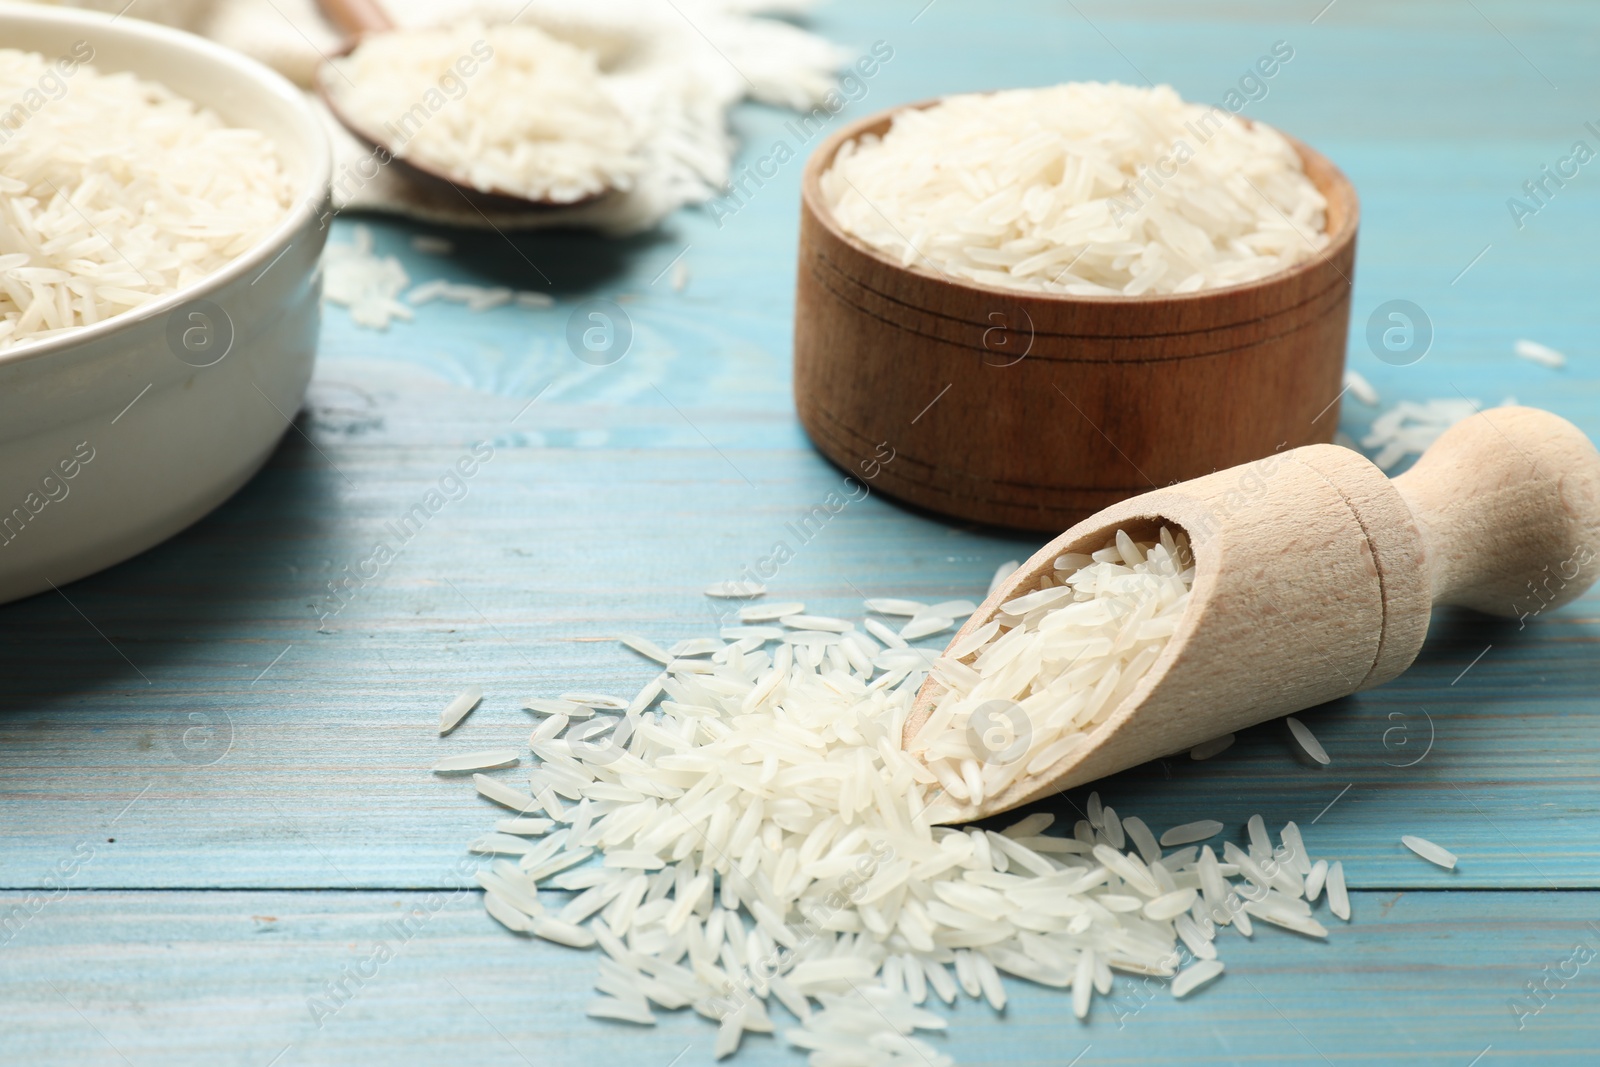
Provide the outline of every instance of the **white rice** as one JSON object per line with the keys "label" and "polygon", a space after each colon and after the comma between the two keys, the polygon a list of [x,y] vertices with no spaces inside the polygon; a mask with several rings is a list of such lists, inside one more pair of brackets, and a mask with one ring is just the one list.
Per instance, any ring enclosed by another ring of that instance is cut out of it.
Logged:
{"label": "white rice", "polygon": [[1351,910],[1341,861],[1333,861],[1327,869],[1325,885],[1330,910],[1339,918],[1348,922],[1351,917]]}
{"label": "white rice", "polygon": [[[901,730],[930,661],[917,649],[884,647],[853,626],[842,632],[768,628],[761,633],[680,641],[678,657],[617,715],[632,726],[614,746],[574,739],[563,714],[553,714],[532,741],[531,794],[479,773],[477,791],[516,812],[470,846],[479,854],[503,857],[478,876],[491,917],[512,930],[570,946],[602,948],[592,1014],[650,1026],[656,1010],[689,1007],[720,1022],[715,1051],[732,1053],[746,1032],[778,1032],[820,1067],[836,1064],[948,1065],[951,1059],[915,1035],[946,1027],[945,1018],[924,1008],[929,993],[949,1004],[964,992],[1002,1011],[1008,998],[1002,974],[1070,991],[1080,1018],[1111,991],[1114,971],[1172,978],[1178,996],[1215,977],[1221,927],[1252,937],[1253,918],[1317,937],[1326,935],[1301,896],[1301,873],[1315,870],[1297,828],[1285,826],[1275,847],[1259,818],[1250,821],[1251,852],[1225,845],[1226,865],[1207,847],[1161,852],[1170,841],[1202,841],[1224,829],[1212,820],[1169,829],[1159,840],[1137,816],[1123,817],[1091,794],[1087,819],[1069,837],[1051,833],[1052,814],[1031,813],[998,832],[933,825],[941,790],[933,772],[900,748]],[[783,639],[801,633],[823,633],[839,642],[818,650]],[[622,702],[600,694],[566,693],[560,706]],[[797,1020],[780,1028],[767,1012],[774,999]],[[842,646],[862,650],[861,664],[831,657]]]}
{"label": "white rice", "polygon": [[385,331],[394,319],[409,321],[414,317],[411,308],[398,299],[409,284],[409,277],[397,257],[376,255],[371,229],[359,224],[353,228],[351,243],[329,241],[323,253],[323,296],[326,301],[349,308],[352,319],[358,326]]}
{"label": "white rice", "polygon": [[438,300],[462,304],[470,311],[479,313],[512,303],[518,293],[507,287],[488,287],[449,282],[443,279],[435,279],[418,285],[405,294],[405,302],[412,306],[418,306]]}
{"label": "white rice", "polygon": [[1361,402],[1369,406],[1376,406],[1380,401],[1380,397],[1376,390],[1365,377],[1355,370],[1346,370],[1344,380],[1349,393]]}
{"label": "white rice", "polygon": [[514,766],[520,762],[520,753],[514,749],[498,749],[446,757],[436,762],[432,769],[434,773],[442,774],[461,773]]}
{"label": "white rice", "polygon": [[899,635],[904,641],[911,642],[947,631],[955,626],[955,620],[947,617],[932,615],[921,615],[912,619],[899,631]]}
{"label": "white rice", "polygon": [[1325,203],[1289,142],[1267,125],[1242,121],[1217,108],[1185,103],[1172,88],[1084,82],[945,98],[929,108],[901,110],[883,137],[872,135],[844,145],[821,181],[822,193],[841,228],[902,263],[1008,289],[1100,296],[1181,293],[1248,282],[1288,268],[1327,247]]}
{"label": "white rice", "polygon": [[[921,757],[951,800],[978,806],[1025,775],[1043,773],[1088,740],[1089,735],[1112,714],[1158,658],[1186,608],[1193,571],[1185,537],[1163,530],[1157,541],[1137,543],[1121,532],[1091,556],[1063,556],[1040,586],[1007,600],[981,632],[989,635],[982,643],[962,642],[935,663],[934,676],[945,687],[910,750]],[[951,626],[950,619],[918,615],[898,635],[908,641]]]}
{"label": "white rice", "polygon": [[1514,353],[1519,357],[1548,367],[1560,369],[1566,365],[1566,358],[1561,352],[1535,341],[1520,339],[1514,343]]}
{"label": "white rice", "polygon": [[1454,869],[1457,862],[1457,856],[1446,849],[1426,839],[1410,835],[1402,835],[1401,840],[1402,844],[1420,857],[1445,869]]}
{"label": "white rice", "polygon": [[474,774],[473,779],[476,790],[487,799],[518,812],[524,813],[536,810],[541,806],[533,797],[486,775]]}
{"label": "white rice", "polygon": [[928,605],[918,601],[896,598],[870,598],[863,603],[868,611],[880,614],[910,617],[914,617],[927,611]]}
{"label": "white rice", "polygon": [[[619,639],[624,645],[644,656],[664,665],[671,663],[674,657],[664,649],[657,644],[644,637],[633,635],[627,635]],[[555,712],[566,713],[566,708],[554,708]],[[530,710],[544,710],[540,707],[531,707]],[[548,702],[536,702],[544,706]]]}
{"label": "white rice", "polygon": [[[0,53],[0,210],[0,350],[95,324],[203,280],[259,244],[286,215],[295,193],[272,142],[260,131],[228,127],[218,115],[158,84],[127,73],[102,73],[91,66],[10,49]],[[61,79],[59,68],[71,64],[67,91],[20,118],[12,103],[40,93],[41,78]]]}
{"label": "white rice", "polygon": [[1331,758],[1309,728],[1294,716],[1287,716],[1285,720],[1289,730],[1300,747],[1317,763],[1325,766],[1331,763]]}
{"label": "white rice", "polygon": [[1224,827],[1223,823],[1213,820],[1199,820],[1171,828],[1161,835],[1159,843],[1164,847],[1180,846],[1206,840],[1221,832]]}
{"label": "white rice", "polygon": [[444,708],[441,717],[439,733],[442,737],[455,729],[459,724],[481,701],[484,694],[481,686],[473,685],[456,697]]}
{"label": "white rice", "polygon": [[766,585],[752,580],[728,580],[715,583],[705,589],[704,594],[709,597],[738,599],[759,597],[766,593]]}
{"label": "white rice", "polygon": [[[520,291],[501,286],[479,286],[466,283],[454,283],[442,278],[419,283],[404,294],[405,305],[416,307],[439,300],[464,305],[469,312],[480,313],[510,304],[531,309],[542,309],[554,306],[554,298],[548,294],[529,291]],[[406,283],[403,279],[393,292],[384,292],[391,300]],[[410,319],[409,309],[403,317]]]}
{"label": "white rice", "polygon": [[748,622],[777,621],[788,615],[796,615],[804,612],[805,604],[800,602],[780,602],[746,606],[738,610],[738,616],[741,621]]}
{"label": "white rice", "polygon": [[1180,998],[1224,973],[1224,965],[1221,960],[1200,960],[1186,968],[1175,977],[1171,984],[1171,990],[1174,996]]}
{"label": "white rice", "polygon": [[486,26],[469,21],[455,27],[403,30],[367,36],[349,55],[331,62],[322,77],[322,86],[342,115],[399,157],[479,190],[556,203],[573,203],[613,190],[631,189],[641,166],[637,151],[641,137],[618,106],[599,70],[596,53],[553,38],[531,25]]}
{"label": "white rice", "polygon": [[1326,882],[1329,866],[1326,860],[1317,860],[1305,876],[1304,887],[1304,897],[1311,902],[1316,901]]}

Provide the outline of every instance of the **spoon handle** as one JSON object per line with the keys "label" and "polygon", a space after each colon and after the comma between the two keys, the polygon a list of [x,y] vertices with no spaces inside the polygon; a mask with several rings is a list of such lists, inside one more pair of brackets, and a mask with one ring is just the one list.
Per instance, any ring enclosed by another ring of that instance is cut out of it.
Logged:
{"label": "spoon handle", "polygon": [[369,32],[386,32],[396,28],[396,24],[381,5],[380,0],[318,0],[318,5],[325,16],[347,34],[358,35]]}

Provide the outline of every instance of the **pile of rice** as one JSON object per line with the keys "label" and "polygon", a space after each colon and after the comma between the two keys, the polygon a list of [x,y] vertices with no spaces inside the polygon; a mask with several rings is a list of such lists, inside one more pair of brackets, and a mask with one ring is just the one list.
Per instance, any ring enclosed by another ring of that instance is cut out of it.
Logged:
{"label": "pile of rice", "polygon": [[[78,66],[60,97],[46,100],[35,110],[16,108],[0,113],[0,350],[99,322],[208,277],[258,243],[284,217],[294,194],[271,140],[256,130],[230,128],[215,114],[157,84],[126,73],[102,74],[90,66]],[[0,48],[0,102],[36,98],[47,76],[58,81],[55,62],[37,53]]]}
{"label": "pile of rice", "polygon": [[631,188],[641,166],[637,151],[640,138],[609,93],[594,53],[558,40],[531,26],[467,24],[457,29],[403,30],[368,36],[349,56],[335,60],[321,75],[321,86],[342,116],[403,159],[477,189],[553,203],[572,203],[607,192]]}
{"label": "pile of rice", "polygon": [[1120,531],[1113,541],[1091,555],[1067,553],[1055,560],[1055,577],[1044,577],[1035,588],[1002,604],[994,619],[958,640],[935,666],[935,677],[946,687],[911,748],[934,774],[950,799],[979,806],[986,797],[999,795],[1018,778],[1045,773],[1088,739],[1093,728],[1106,720],[1145,675],[1171,637],[1188,603],[1193,567],[1186,536],[1162,529],[1157,542],[1137,543]]}
{"label": "pile of rice", "polygon": [[843,146],[821,181],[822,192],[841,228],[903,263],[1009,289],[1086,295],[1128,295],[1180,293],[1247,282],[1290,267],[1327,247],[1325,203],[1290,144],[1269,126],[1246,123],[1221,109],[1186,103],[1169,87],[1140,88],[1117,84],[1070,83],[1047,88],[948,97],[929,108],[900,111],[883,137],[867,136]]}
{"label": "pile of rice", "polygon": [[[972,604],[869,600],[865,623],[807,614],[802,603],[752,604],[716,637],[688,639],[666,648],[636,636],[623,644],[660,665],[660,672],[632,699],[578,691],[526,702],[541,719],[528,742],[537,761],[522,783],[482,772],[472,777],[480,795],[510,810],[471,850],[495,858],[478,876],[488,914],[512,931],[602,953],[589,1015],[651,1026],[659,1009],[691,1008],[719,1022],[716,1056],[734,1053],[746,1032],[776,1032],[811,1054],[813,1067],[941,1067],[952,1060],[917,1033],[942,1030],[946,1017],[925,1007],[930,995],[949,1004],[962,992],[1004,1009],[1003,974],[1071,991],[1074,1013],[1084,1019],[1120,972],[1146,985],[1169,978],[1173,995],[1184,996],[1223,972],[1217,941],[1227,927],[1249,938],[1258,920],[1320,939],[1328,933],[1311,909],[1325,885],[1332,913],[1349,919],[1342,867],[1310,859],[1298,828],[1288,823],[1275,845],[1259,816],[1249,820],[1247,848],[1216,839],[1224,824],[1205,820],[1156,832],[1091,798],[1068,835],[1050,834],[1054,816],[1032,813],[998,832],[934,825],[943,792],[938,774],[900,747],[903,725],[927,671],[948,667],[938,651],[914,647],[905,635],[929,637]],[[507,767],[520,759],[514,748],[442,760],[440,773]],[[1121,598],[1116,575],[1095,570],[1095,581],[1063,586],[1106,602]],[[1138,547],[1146,560],[1176,559],[1176,542]],[[1125,554],[1111,565],[1167,582],[1166,571],[1140,572]],[[883,619],[911,616],[898,633]],[[774,1000],[794,1021],[772,1017]]]}

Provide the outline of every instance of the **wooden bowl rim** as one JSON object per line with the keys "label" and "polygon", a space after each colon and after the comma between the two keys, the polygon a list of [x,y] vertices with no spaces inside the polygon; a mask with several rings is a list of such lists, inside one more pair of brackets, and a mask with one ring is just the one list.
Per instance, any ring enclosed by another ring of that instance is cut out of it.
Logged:
{"label": "wooden bowl rim", "polygon": [[[1336,203],[1345,210],[1338,231],[1328,232],[1329,244],[1318,253],[1291,266],[1252,281],[1186,293],[1105,296],[1052,293],[1002,287],[927,270],[919,264],[905,266],[845,230],[836,221],[820,192],[820,178],[845,143],[869,133],[882,133],[900,112],[931,107],[947,98],[937,97],[891,107],[862,117],[830,135],[808,158],[802,177],[802,206],[830,235],[848,247],[886,267],[934,283],[967,290],[980,295],[1019,302],[1034,301],[1041,306],[1125,307],[1133,311],[1147,311],[1154,307],[1204,303],[1290,283],[1333,261],[1345,252],[1354,241],[1359,225],[1360,207],[1354,184],[1328,157],[1283,130],[1271,126],[1296,150],[1309,177],[1314,169],[1327,175],[1328,187],[1317,186],[1328,202],[1330,216]],[[1009,90],[990,90],[952,95],[988,95]],[[1257,120],[1236,116],[1254,126]]]}

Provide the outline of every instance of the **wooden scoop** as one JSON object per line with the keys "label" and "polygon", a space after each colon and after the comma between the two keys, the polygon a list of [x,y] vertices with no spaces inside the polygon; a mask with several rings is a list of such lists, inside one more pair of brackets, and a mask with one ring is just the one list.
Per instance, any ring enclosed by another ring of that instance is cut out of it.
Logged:
{"label": "wooden scoop", "polygon": [[350,55],[366,34],[396,31],[397,26],[378,0],[316,0],[325,17],[349,35],[349,39],[315,72],[314,81],[317,94],[340,125],[371,151],[383,155],[385,164],[393,166],[421,187],[456,192],[482,213],[522,212],[571,207],[595,201],[612,190],[607,190],[580,199],[560,202],[530,198],[499,189],[481,189],[460,175],[448,173],[400,155],[376,133],[358,123],[341,109],[336,93],[329,91],[329,79],[340,76],[332,71],[332,61]]}
{"label": "wooden scoop", "polygon": [[[981,605],[951,643],[988,622],[1002,603],[1036,588],[1062,553],[1100,550],[1121,528],[1137,540],[1153,540],[1163,525],[1188,532],[1195,568],[1189,606],[1160,656],[1124,701],[1074,750],[1038,775],[1023,775],[976,807],[946,795],[939,800],[940,821],[961,822],[992,815],[1243,728],[1388,682],[1409,667],[1422,647],[1433,604],[1455,604],[1496,615],[1526,619],[1574,599],[1590,587],[1600,566],[1600,454],[1580,430],[1555,414],[1523,407],[1502,407],[1478,413],[1447,431],[1408,472],[1393,480],[1352,449],[1321,444],[1302,447],[1126,500],[1074,526],[1035,554]],[[919,693],[902,735],[909,749],[945,687],[931,675]]]}

